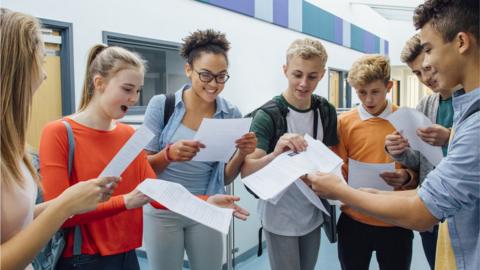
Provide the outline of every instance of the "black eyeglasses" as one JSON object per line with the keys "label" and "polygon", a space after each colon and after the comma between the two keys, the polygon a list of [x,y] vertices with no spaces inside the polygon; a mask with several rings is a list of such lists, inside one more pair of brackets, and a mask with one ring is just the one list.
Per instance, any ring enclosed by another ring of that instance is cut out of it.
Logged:
{"label": "black eyeglasses", "polygon": [[199,76],[200,81],[205,82],[203,83],[208,83],[215,79],[216,83],[220,84],[224,84],[230,77],[227,73],[223,73],[217,74],[215,75],[208,71],[202,71],[200,72],[195,70],[195,71]]}

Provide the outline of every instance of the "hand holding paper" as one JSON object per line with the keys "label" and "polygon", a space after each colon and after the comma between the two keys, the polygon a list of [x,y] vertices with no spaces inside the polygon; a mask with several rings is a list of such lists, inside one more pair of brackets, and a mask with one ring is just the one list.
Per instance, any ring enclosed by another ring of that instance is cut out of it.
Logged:
{"label": "hand holding paper", "polygon": [[196,134],[194,139],[205,145],[205,148],[202,148],[192,160],[197,161],[213,161],[228,162],[232,156],[236,149],[236,145],[235,141],[248,132],[251,124],[252,118],[224,119],[214,119],[204,118]]}
{"label": "hand holding paper", "polygon": [[149,197],[160,203],[172,211],[182,215],[225,234],[228,234],[230,223],[234,209],[216,207],[198,198],[192,194],[181,185],[177,183],[162,180],[150,179],[146,179],[136,188]]}
{"label": "hand holding paper", "polygon": [[433,123],[424,115],[420,112],[414,109],[408,108],[401,108],[387,117],[387,118],[396,129],[403,132],[403,136],[407,139],[412,149],[418,150],[434,165],[438,165],[443,157],[441,147],[431,145],[427,143],[417,136],[417,129],[421,128],[430,127]]}

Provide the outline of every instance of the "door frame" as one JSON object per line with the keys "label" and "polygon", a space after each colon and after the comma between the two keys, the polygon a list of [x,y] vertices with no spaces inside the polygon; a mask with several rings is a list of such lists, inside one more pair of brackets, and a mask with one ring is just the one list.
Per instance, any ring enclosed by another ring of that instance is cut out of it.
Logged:
{"label": "door frame", "polygon": [[60,31],[61,35],[62,41],[60,52],[60,60],[61,82],[62,106],[62,115],[64,116],[72,114],[75,112],[75,93],[74,76],[73,53],[73,24],[71,23],[47,19],[43,18],[39,18],[43,28],[44,27]]}

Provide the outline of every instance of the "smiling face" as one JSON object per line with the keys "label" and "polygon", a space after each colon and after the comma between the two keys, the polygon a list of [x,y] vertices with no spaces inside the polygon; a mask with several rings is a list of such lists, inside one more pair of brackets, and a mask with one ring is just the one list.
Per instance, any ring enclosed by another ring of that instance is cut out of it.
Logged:
{"label": "smiling face", "polygon": [[461,57],[458,51],[456,44],[457,43],[456,39],[450,42],[445,42],[440,32],[432,27],[431,23],[427,23],[421,30],[421,42],[424,49],[424,55],[425,55],[422,66],[425,67],[431,67],[434,71],[431,79],[437,83],[437,89],[452,89],[462,81],[463,68],[462,61],[458,61]]}
{"label": "smiling face", "polygon": [[94,81],[97,89],[99,87],[100,97],[99,95],[101,109],[112,119],[119,119],[125,116],[129,107],[134,105],[137,103],[139,96],[144,84],[144,75],[141,70],[133,68],[122,69],[109,79],[107,80],[99,75],[95,76]]}
{"label": "smiling face", "polygon": [[185,64],[185,70],[187,77],[191,79],[193,93],[195,94],[206,102],[210,103],[214,102],[216,98],[222,91],[224,89],[225,83],[220,83],[225,79],[228,74],[227,70],[228,66],[227,60],[223,54],[218,54],[202,52],[200,56],[193,61],[192,65],[188,64]]}
{"label": "smiling face", "polygon": [[432,91],[437,93],[437,92],[441,91],[436,80],[433,79],[433,76],[436,72],[429,66],[423,67],[424,56],[425,54],[426,53],[422,52],[412,61],[407,63],[411,70],[421,82],[422,83],[431,89]]}
{"label": "smiling face", "polygon": [[288,87],[286,94],[295,101],[299,101],[301,103],[309,103],[312,95],[322,77],[324,76],[325,70],[322,60],[316,56],[308,59],[304,59],[300,56],[293,56],[288,59],[288,63],[283,66],[283,70],[285,75],[288,80]]}
{"label": "smiling face", "polygon": [[377,80],[363,86],[359,86],[355,87],[356,92],[363,106],[367,112],[374,116],[377,116],[381,114],[385,108],[387,104],[386,95],[390,90],[392,86],[392,82],[390,80],[386,85],[382,80]]}

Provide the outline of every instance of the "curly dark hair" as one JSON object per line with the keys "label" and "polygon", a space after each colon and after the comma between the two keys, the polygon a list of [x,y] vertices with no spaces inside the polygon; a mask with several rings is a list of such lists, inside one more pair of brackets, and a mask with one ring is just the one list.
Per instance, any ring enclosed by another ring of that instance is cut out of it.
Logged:
{"label": "curly dark hair", "polygon": [[424,4],[419,5],[415,10],[413,18],[416,29],[420,29],[429,22],[431,22],[433,28],[440,32],[444,40],[448,42],[453,40],[458,32],[467,32],[472,34],[478,42],[479,38],[479,0],[426,0]]}
{"label": "curly dark hair", "polygon": [[225,33],[211,29],[205,30],[198,30],[192,33],[188,36],[182,39],[183,43],[180,51],[180,55],[192,66],[193,61],[199,57],[202,52],[217,54],[223,54],[228,63],[227,53],[230,48],[230,42],[226,38]]}

